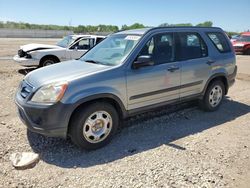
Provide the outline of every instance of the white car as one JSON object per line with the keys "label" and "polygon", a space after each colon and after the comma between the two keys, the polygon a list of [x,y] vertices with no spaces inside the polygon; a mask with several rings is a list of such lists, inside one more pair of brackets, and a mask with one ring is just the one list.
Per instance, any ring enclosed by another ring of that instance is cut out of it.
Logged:
{"label": "white car", "polygon": [[35,44],[28,44],[20,47],[20,50],[18,50],[18,54],[13,57],[14,61],[23,66],[38,66],[40,67],[49,65],[63,61],[74,59],[78,59],[79,58],[91,48],[105,38],[105,36],[89,35],[70,35],[65,37],[55,45]]}

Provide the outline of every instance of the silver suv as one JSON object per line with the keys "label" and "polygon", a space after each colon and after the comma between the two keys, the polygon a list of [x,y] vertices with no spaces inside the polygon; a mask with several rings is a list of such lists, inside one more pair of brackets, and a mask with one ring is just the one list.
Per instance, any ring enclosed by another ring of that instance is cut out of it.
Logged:
{"label": "silver suv", "polygon": [[109,142],[114,135],[119,125],[120,120],[139,113],[172,103],[178,103],[189,100],[198,99],[203,109],[207,111],[214,111],[219,107],[230,86],[234,83],[237,71],[235,55],[231,43],[221,28],[181,27],[159,27],[125,31],[112,34],[89,51],[78,60],[74,60],[59,64],[52,65],[29,73],[21,83],[16,96],[16,101],[20,117],[30,130],[44,135],[56,137],[70,137],[75,144],[86,149],[94,149],[102,147]]}

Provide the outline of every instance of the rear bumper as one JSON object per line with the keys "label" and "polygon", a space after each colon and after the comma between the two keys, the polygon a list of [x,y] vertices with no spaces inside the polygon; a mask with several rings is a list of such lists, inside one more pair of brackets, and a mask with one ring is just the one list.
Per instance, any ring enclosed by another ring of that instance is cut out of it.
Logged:
{"label": "rear bumper", "polygon": [[24,57],[20,57],[17,55],[16,54],[13,58],[13,60],[19,64],[19,65],[24,66],[37,66],[39,65],[39,61],[31,58],[32,59],[28,59]]}
{"label": "rear bumper", "polygon": [[17,93],[16,96],[15,102],[18,108],[18,113],[21,120],[27,127],[31,131],[51,137],[57,137],[66,138],[67,134],[67,132],[70,116],[70,106],[68,105],[63,104],[59,102],[59,103],[52,105],[46,105],[30,104],[27,102],[23,101],[21,96]]}
{"label": "rear bumper", "polygon": [[236,77],[237,73],[237,66],[235,66],[234,72],[232,74],[228,75],[227,79],[228,81],[228,86],[231,87],[235,82]]}

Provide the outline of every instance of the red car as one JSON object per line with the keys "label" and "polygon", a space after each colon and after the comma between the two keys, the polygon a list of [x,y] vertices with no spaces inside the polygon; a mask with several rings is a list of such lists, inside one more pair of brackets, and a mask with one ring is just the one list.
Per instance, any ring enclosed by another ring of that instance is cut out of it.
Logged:
{"label": "red car", "polygon": [[236,53],[241,53],[246,55],[250,55],[250,32],[243,32],[242,34],[241,32],[240,38],[233,42],[233,46]]}

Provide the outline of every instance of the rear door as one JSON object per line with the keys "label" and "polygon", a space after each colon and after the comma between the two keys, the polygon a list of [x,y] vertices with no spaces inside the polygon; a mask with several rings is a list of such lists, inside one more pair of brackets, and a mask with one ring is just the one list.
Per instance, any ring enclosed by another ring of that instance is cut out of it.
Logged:
{"label": "rear door", "polygon": [[208,50],[207,46],[199,33],[195,32],[177,32],[177,56],[182,68],[181,75],[180,97],[182,98],[190,96],[194,96],[201,93],[203,89],[205,82],[210,75],[211,67],[209,62],[212,61],[208,56]]}

